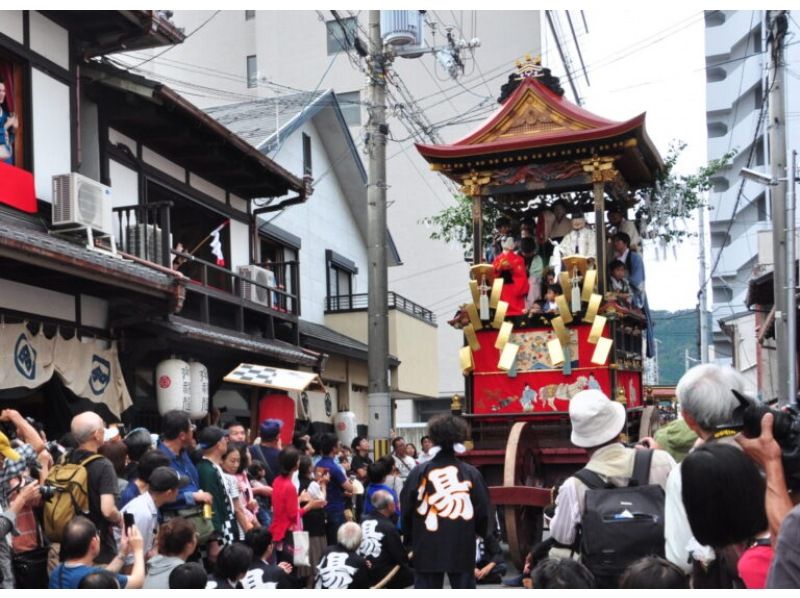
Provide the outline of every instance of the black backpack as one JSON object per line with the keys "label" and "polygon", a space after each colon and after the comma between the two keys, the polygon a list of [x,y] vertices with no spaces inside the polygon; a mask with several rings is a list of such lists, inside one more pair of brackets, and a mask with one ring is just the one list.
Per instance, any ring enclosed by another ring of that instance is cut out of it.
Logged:
{"label": "black backpack", "polygon": [[653,451],[636,449],[633,473],[627,486],[618,487],[606,482],[597,474],[584,468],[573,474],[588,487],[585,496],[585,505],[580,526],[579,547],[582,562],[595,576],[599,587],[617,587],[620,574],[634,561],[649,555],[664,556],[664,519],[665,497],[664,490],[658,485],[649,485],[649,474]]}

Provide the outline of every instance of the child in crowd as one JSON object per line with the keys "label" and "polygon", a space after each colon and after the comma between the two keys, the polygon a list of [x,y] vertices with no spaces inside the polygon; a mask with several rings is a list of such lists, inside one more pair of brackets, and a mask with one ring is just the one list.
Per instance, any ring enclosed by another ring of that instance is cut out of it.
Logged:
{"label": "child in crowd", "polygon": [[609,265],[610,281],[610,286],[609,290],[613,300],[614,300],[622,307],[629,309],[631,308],[631,291],[627,276],[625,265],[621,260],[615,260]]}

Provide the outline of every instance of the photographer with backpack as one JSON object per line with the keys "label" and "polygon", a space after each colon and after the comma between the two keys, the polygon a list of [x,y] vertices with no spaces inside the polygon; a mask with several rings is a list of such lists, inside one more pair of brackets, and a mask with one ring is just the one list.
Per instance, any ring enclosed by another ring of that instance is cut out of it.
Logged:
{"label": "photographer with backpack", "polygon": [[590,459],[586,466],[564,482],[559,491],[554,514],[550,523],[551,537],[561,544],[578,546],[583,564],[594,574],[599,587],[616,587],[619,575],[635,560],[646,554],[663,555],[664,545],[664,489],[668,475],[676,463],[666,451],[628,448],[619,439],[625,425],[626,416],[625,409],[619,402],[609,400],[600,390],[591,389],[580,392],[571,399],[569,410],[572,427],[571,440],[573,445],[586,449]]}
{"label": "photographer with backpack", "polygon": [[100,544],[95,563],[104,564],[111,562],[117,552],[112,526],[122,526],[122,515],[115,504],[118,487],[116,472],[111,462],[97,452],[104,441],[105,423],[98,414],[86,411],[77,415],[71,421],[71,432],[78,443],[78,447],[69,452],[52,470],[48,476],[46,485],[53,494],[44,504],[44,519],[45,533],[52,542],[61,542],[65,526],[77,515],[85,515],[96,525],[100,538]]}

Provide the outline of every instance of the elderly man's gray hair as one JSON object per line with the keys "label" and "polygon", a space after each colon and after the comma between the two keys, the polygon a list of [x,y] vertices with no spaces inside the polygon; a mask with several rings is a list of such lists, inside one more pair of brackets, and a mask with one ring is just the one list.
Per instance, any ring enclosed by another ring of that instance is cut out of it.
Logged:
{"label": "elderly man's gray hair", "polygon": [[340,526],[337,532],[337,540],[347,551],[354,551],[361,545],[362,535],[361,527],[356,522],[346,522]]}
{"label": "elderly man's gray hair", "polygon": [[377,511],[382,511],[388,508],[394,501],[392,495],[388,492],[384,490],[377,490],[372,496],[370,501],[373,507]]}
{"label": "elderly man's gray hair", "polygon": [[713,364],[703,364],[690,369],[681,378],[676,388],[676,395],[683,411],[692,417],[703,430],[710,432],[719,426],[731,423],[734,409],[739,405],[732,392],[733,388],[742,393],[746,393],[746,381],[740,372],[730,367]]}

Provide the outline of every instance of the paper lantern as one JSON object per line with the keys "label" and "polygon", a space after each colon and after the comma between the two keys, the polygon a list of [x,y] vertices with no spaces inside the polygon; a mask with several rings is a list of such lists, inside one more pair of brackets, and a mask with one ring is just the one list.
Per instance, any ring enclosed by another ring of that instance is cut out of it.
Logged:
{"label": "paper lantern", "polygon": [[190,418],[194,420],[201,419],[207,415],[209,402],[209,381],[208,370],[202,363],[196,362],[190,362],[191,388],[191,395],[189,408]]}
{"label": "paper lantern", "polygon": [[353,440],[357,435],[357,425],[355,412],[347,411],[337,413],[334,417],[334,425],[338,439],[345,446],[350,446]]}
{"label": "paper lantern", "polygon": [[191,376],[189,363],[173,357],[159,363],[156,369],[156,395],[159,414],[164,415],[167,411],[176,410],[189,411],[191,403]]}

